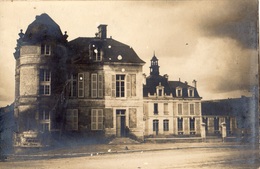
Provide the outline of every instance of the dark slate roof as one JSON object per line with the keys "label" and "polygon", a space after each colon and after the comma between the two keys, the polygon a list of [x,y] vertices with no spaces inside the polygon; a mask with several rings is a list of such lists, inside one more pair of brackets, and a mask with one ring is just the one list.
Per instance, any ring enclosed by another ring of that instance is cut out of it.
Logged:
{"label": "dark slate roof", "polygon": [[35,44],[39,42],[46,41],[63,41],[64,39],[60,28],[58,24],[50,18],[50,16],[45,13],[44,13],[39,16],[36,16],[36,20],[31,23],[28,27],[24,35],[23,40],[24,43]]}
{"label": "dark slate roof", "polygon": [[188,97],[188,89],[190,88],[194,89],[194,98],[200,98],[200,97],[198,93],[197,88],[194,87],[180,81],[169,81],[170,86],[172,90],[173,96],[176,97],[176,88],[178,87],[182,88],[182,97]]}
{"label": "dark slate roof", "polygon": [[168,95],[172,94],[173,97],[176,97],[176,89],[177,87],[181,87],[182,89],[182,96],[179,98],[190,98],[192,97],[188,97],[188,90],[189,88],[193,88],[194,90],[194,97],[192,98],[200,98],[197,89],[187,84],[180,81],[167,81],[169,80],[165,77],[160,75],[150,75],[150,76],[146,78],[146,85],[143,86],[143,96],[145,97],[149,96],[148,95],[149,92],[152,96],[155,92],[156,94],[156,86],[157,86],[161,83],[162,86],[164,86],[164,94],[165,92],[167,96]]}
{"label": "dark slate roof", "polygon": [[[69,46],[70,54],[73,60],[79,60],[79,62],[86,63],[90,61],[89,57],[89,47],[94,44],[97,47],[103,50],[104,53],[103,62],[109,62],[130,63],[140,63],[142,64],[146,62],[142,61],[139,57],[131,47],[127,45],[117,41],[111,38],[101,39],[98,37],[79,37],[69,42]],[[120,56],[121,54],[122,58],[122,60],[118,59],[119,54]]]}
{"label": "dark slate roof", "polygon": [[165,94],[170,95],[170,93],[172,93],[170,86],[168,82],[168,79],[162,76],[158,75],[150,75],[150,76],[146,78],[146,85],[144,85],[143,90],[143,96],[145,97],[149,96],[148,95],[149,92],[152,96],[155,92],[156,94],[156,86],[157,86],[161,83],[162,86],[164,86],[164,93],[167,93]]}
{"label": "dark slate roof", "polygon": [[241,98],[226,99],[220,100],[202,101],[201,105],[202,107],[202,115],[207,116],[205,115],[227,116],[240,116],[244,114],[244,115],[248,113],[250,108],[250,98],[246,97],[243,97]]}

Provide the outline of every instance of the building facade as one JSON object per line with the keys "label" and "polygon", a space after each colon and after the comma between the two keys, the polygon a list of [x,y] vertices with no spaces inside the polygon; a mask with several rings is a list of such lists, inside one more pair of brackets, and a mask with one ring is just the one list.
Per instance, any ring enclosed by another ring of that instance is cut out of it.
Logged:
{"label": "building facade", "polygon": [[71,132],[88,133],[107,136],[114,136],[121,137],[127,135],[126,130],[138,138],[143,138],[143,106],[142,79],[142,67],[144,63],[130,46],[126,45],[111,38],[107,38],[107,25],[99,25],[98,32],[94,37],[80,38],[67,42],[68,34],[62,34],[59,26],[46,14],[36,16],[35,21],[30,24],[24,34],[21,30],[14,55],[16,60],[15,91],[15,116],[17,123],[17,129],[18,133],[29,131],[38,131],[42,133],[59,132]]}
{"label": "building facade", "polygon": [[199,136],[201,132],[201,98],[198,93],[196,86],[196,80],[193,81],[193,86],[189,86],[187,82],[175,81],[168,81],[168,75],[161,76],[159,70],[159,65],[157,57],[154,55],[151,60],[150,74],[145,80],[146,82],[143,87],[144,98],[144,110],[145,132],[146,137],[147,136]]}

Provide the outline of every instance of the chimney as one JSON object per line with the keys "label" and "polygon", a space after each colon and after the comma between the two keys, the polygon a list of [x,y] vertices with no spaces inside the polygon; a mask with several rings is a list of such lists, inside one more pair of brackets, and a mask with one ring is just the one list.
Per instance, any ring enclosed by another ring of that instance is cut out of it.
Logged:
{"label": "chimney", "polygon": [[164,74],[164,79],[165,77],[168,81],[168,76],[169,78],[168,74]]}
{"label": "chimney", "polygon": [[197,86],[197,81],[194,79],[192,82],[194,87],[196,88]]}
{"label": "chimney", "polygon": [[107,27],[106,29],[107,25],[104,25],[102,24],[98,26],[98,37],[102,39],[106,39],[107,37]]}

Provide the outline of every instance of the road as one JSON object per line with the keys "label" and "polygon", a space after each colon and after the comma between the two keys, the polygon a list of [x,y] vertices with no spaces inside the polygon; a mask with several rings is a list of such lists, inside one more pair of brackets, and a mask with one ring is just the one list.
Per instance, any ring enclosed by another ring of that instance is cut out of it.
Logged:
{"label": "road", "polygon": [[134,169],[178,169],[182,168],[189,169],[197,169],[201,168],[206,169],[234,169],[256,169],[260,167],[259,158],[259,152],[260,151],[243,147],[234,147],[230,148],[201,148],[181,149],[158,151],[150,151],[130,153],[120,154],[115,154],[97,155],[85,157],[66,158],[42,160],[18,161],[9,161],[0,163],[0,168],[3,169],[25,169],[73,169],[121,169],[125,168]]}

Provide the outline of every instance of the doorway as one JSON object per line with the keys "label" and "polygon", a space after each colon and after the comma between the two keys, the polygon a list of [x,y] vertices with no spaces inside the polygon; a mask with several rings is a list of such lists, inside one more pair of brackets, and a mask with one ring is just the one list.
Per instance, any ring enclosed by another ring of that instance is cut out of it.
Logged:
{"label": "doorway", "polygon": [[116,136],[119,137],[125,137],[126,135],[126,118],[125,111],[127,110],[119,109],[121,110],[116,110]]}

